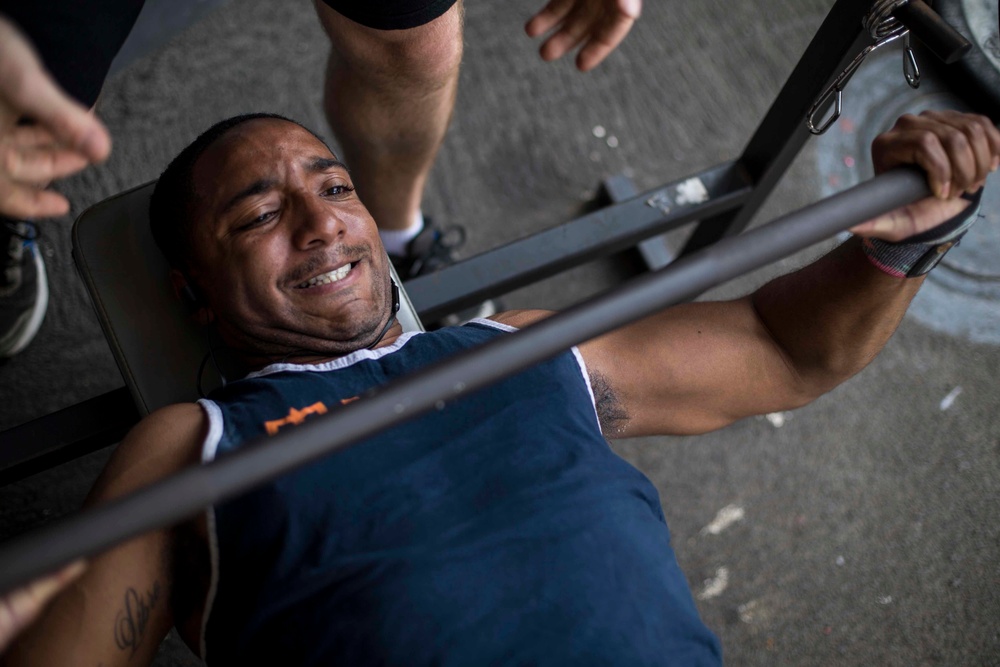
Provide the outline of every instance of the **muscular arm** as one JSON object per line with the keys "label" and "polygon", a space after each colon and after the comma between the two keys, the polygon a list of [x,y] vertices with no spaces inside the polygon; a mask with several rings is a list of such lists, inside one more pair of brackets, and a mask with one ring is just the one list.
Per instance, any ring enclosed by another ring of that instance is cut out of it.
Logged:
{"label": "muscular arm", "polygon": [[[581,350],[590,371],[606,436],[621,437],[657,434],[694,434],[719,428],[746,416],[800,407],[864,369],[887,342],[923,280],[893,277],[874,267],[862,253],[860,239],[854,238],[813,264],[769,283],[750,296],[726,302],[684,304],[667,310],[582,345]],[[904,239],[932,228],[962,211],[968,204],[957,195],[981,188],[988,173],[1000,164],[1000,132],[984,117],[952,112],[926,112],[919,117],[904,116],[872,145],[876,172],[906,163],[923,167],[936,198],[927,199],[858,226],[854,233],[893,241]],[[504,320],[519,327],[545,315],[539,311],[519,314]]]}
{"label": "muscular arm", "polygon": [[[771,282],[749,297],[723,303],[690,304],[667,311],[585,345],[583,354],[596,373],[606,374],[626,414],[620,422],[620,435],[703,432],[724,426],[742,417],[801,406],[854,375],[873,359],[894,332],[923,279],[893,277],[874,267],[863,254],[857,236],[812,265]],[[1000,164],[1000,133],[986,117],[947,111],[906,115],[873,142],[872,157],[877,173],[905,164],[923,167],[936,197],[922,200],[854,228],[855,234],[898,242],[935,227],[968,207],[958,195],[981,188],[988,174]]]}
{"label": "muscular arm", "polygon": [[[581,345],[580,349],[588,368],[603,429],[607,437],[628,437],[661,434],[696,434],[718,429],[746,416],[801,407],[859,371],[875,357],[897,326],[922,280],[897,280],[874,268],[862,254],[857,240],[851,240],[805,268],[772,281],[751,295],[731,301],[690,303],[676,306]],[[512,326],[524,326],[546,315],[543,311],[525,311],[503,319]]]}
{"label": "muscular arm", "polygon": [[[171,531],[167,529],[145,534],[91,559],[84,574],[53,601],[40,618],[0,660],[5,665],[134,665],[149,664],[173,622],[169,601],[171,588]],[[170,406],[150,415],[132,430],[116,451],[86,500],[88,505],[115,498],[157,480],[197,460],[197,446],[202,437],[204,417],[196,404]]]}
{"label": "muscular arm", "polygon": [[713,430],[750,415],[801,407],[858,372],[872,360],[894,331],[922,280],[896,280],[872,267],[860,250],[858,241],[853,239],[806,268],[772,281],[750,296],[731,301],[687,304],[675,307],[588,343],[581,348],[592,374],[604,375],[621,407],[621,418],[612,424],[606,435],[623,437],[656,434],[692,434]]}

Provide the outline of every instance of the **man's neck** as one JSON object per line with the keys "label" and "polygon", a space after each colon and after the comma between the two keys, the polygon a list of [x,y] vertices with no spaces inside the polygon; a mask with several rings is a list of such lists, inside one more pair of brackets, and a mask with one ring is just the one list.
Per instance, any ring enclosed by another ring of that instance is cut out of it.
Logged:
{"label": "man's neck", "polygon": [[379,349],[393,345],[403,333],[402,326],[395,320],[380,338],[373,344],[358,347],[340,354],[331,354],[305,349],[294,350],[283,355],[277,354],[256,354],[230,347],[236,354],[243,371],[242,376],[274,364],[317,365],[343,358],[365,349]]}

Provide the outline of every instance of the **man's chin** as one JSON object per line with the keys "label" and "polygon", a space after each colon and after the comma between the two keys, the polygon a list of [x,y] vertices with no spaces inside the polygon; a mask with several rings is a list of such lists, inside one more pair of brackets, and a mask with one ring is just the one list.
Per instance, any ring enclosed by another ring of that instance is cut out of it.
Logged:
{"label": "man's chin", "polygon": [[362,323],[356,323],[349,328],[328,330],[313,336],[305,336],[300,340],[295,342],[302,348],[325,354],[341,356],[369,347],[377,341],[385,323],[385,316],[368,319]]}
{"label": "man's chin", "polygon": [[278,331],[245,332],[235,336],[232,332],[221,333],[224,345],[239,355],[248,365],[257,367],[277,362],[310,363],[324,358],[341,357],[371,346],[377,339],[384,323],[384,318],[345,330],[325,328],[314,333]]}

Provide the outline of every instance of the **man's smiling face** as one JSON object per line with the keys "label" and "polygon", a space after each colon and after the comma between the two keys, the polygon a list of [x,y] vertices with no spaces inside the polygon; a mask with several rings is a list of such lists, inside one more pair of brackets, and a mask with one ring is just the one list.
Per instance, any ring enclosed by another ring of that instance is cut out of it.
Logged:
{"label": "man's smiling face", "polygon": [[213,314],[224,341],[238,349],[269,356],[292,354],[303,350],[322,355],[339,356],[371,344],[385,322],[390,308],[388,259],[383,250],[374,221],[355,193],[346,169],[320,140],[299,125],[278,119],[254,119],[229,130],[200,156],[194,166],[195,198],[189,272]]}

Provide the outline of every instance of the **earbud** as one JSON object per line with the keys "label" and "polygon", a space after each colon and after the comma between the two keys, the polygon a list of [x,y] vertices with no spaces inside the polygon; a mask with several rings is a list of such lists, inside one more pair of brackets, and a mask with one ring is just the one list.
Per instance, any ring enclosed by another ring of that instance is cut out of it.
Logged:
{"label": "earbud", "polygon": [[186,305],[193,310],[199,308],[201,304],[201,301],[194,290],[189,283],[185,282],[180,291],[183,299]]}
{"label": "earbud", "polygon": [[200,310],[206,307],[206,301],[202,296],[196,284],[190,278],[182,274],[176,278],[179,285],[177,291],[182,301],[191,313],[196,313]]}
{"label": "earbud", "polygon": [[392,294],[392,298],[391,313],[394,315],[399,312],[401,306],[399,288],[395,281],[390,278]]}

